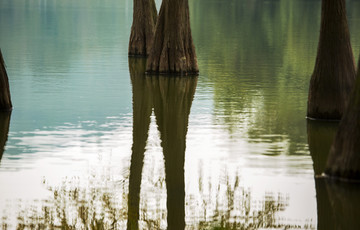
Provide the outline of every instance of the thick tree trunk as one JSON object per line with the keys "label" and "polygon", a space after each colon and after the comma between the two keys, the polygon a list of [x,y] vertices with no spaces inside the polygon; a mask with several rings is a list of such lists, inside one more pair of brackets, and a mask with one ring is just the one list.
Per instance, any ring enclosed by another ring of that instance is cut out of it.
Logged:
{"label": "thick tree trunk", "polygon": [[156,27],[154,42],[147,63],[147,73],[166,74],[179,74],[183,75],[194,74],[198,74],[198,67],[194,44],[192,38],[190,24],[188,0],[163,0],[160,11]]}
{"label": "thick tree trunk", "polygon": [[[360,69],[357,76],[356,83],[351,95],[348,106],[340,123],[338,131],[334,142],[331,148],[328,159],[327,164],[326,174],[336,177],[344,178],[352,180],[360,180]],[[359,68],[360,66],[360,58],[359,60]]]}
{"label": "thick tree trunk", "polygon": [[145,59],[129,59],[129,66],[133,95],[133,140],[131,161],[130,170],[128,204],[128,211],[127,230],[138,230],[140,193],[141,180],[142,176],[143,161],[150,122],[150,118],[152,110],[152,102],[150,90],[151,85],[146,82],[145,73]]}
{"label": "thick tree trunk", "polygon": [[188,77],[174,78],[161,76],[152,78],[154,98],[154,110],[161,140],[161,145],[163,149],[165,162],[165,176],[167,192],[167,209],[168,213],[167,218],[168,225],[167,229],[180,230],[185,229],[185,188],[184,169],[186,142],[186,137],[190,110],[197,83],[197,78]]}
{"label": "thick tree trunk", "polygon": [[5,145],[7,140],[9,129],[10,122],[11,112],[0,112],[0,163],[1,161],[4,150]]}
{"label": "thick tree trunk", "polygon": [[4,110],[7,111],[11,110],[12,109],[12,105],[10,93],[8,77],[5,66],[5,63],[2,54],[1,49],[0,52],[0,111]]}
{"label": "thick tree trunk", "polygon": [[154,0],[134,0],[133,13],[133,23],[131,29],[129,44],[129,48],[128,52],[129,56],[145,56],[149,55],[150,49],[151,49],[154,37],[155,27],[157,19],[157,13],[156,6]]}
{"label": "thick tree trunk", "polygon": [[349,94],[354,83],[355,75],[355,64],[351,46],[345,6],[345,0],[322,0],[322,6],[321,25],[320,36],[316,61],[314,71],[310,83],[308,101],[308,109],[307,114],[308,118],[323,119],[340,120],[344,112],[349,98]]}

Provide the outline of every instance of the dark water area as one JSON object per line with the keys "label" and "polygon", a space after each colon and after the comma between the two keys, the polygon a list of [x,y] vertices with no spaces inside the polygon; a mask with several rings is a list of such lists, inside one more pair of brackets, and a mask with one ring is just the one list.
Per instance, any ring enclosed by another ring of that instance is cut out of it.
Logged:
{"label": "dark water area", "polygon": [[[321,178],[338,123],[305,120],[309,81],[315,61],[320,25],[321,0],[189,0],[192,32],[199,63],[200,75],[193,77],[144,76],[145,59],[128,58],[127,51],[132,18],[132,1],[63,0],[59,1],[39,0],[32,1],[2,0],[0,4],[0,46],[7,66],[14,109],[11,113],[0,113],[0,222],[2,229],[49,229],[53,228],[76,229],[359,229],[360,185]],[[360,50],[360,1],[347,0],[348,16],[354,56],[358,58]]]}

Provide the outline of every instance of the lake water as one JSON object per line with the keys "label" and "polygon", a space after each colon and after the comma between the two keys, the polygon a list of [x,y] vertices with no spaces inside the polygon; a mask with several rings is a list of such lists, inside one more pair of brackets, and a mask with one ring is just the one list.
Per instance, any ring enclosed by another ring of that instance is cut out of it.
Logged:
{"label": "lake water", "polygon": [[[198,58],[200,76],[183,78],[144,76],[144,59],[127,58],[127,50],[132,18],[132,1],[66,0],[0,0],[0,44],[7,67],[14,109],[11,114],[0,114],[0,144],[4,146],[4,152],[0,151],[0,222],[3,229],[40,227],[86,228],[125,229],[128,222],[141,229],[185,229],[212,229],[332,229],[359,225],[359,187],[314,179],[323,169],[328,149],[337,126],[337,123],[313,122],[305,120],[308,86],[315,61],[320,21],[321,0],[189,0],[192,32]],[[360,31],[355,25],[360,23],[360,1],[347,0],[348,13],[354,56],[358,57],[360,50]]]}

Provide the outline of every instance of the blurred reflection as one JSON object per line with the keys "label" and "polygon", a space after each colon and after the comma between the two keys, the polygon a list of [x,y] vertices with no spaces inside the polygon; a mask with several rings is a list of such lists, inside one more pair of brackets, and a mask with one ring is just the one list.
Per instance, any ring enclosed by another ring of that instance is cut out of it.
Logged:
{"label": "blurred reflection", "polygon": [[360,184],[356,183],[342,182],[327,178],[318,178],[315,180],[316,184],[317,201],[318,211],[318,229],[321,230],[344,229],[360,229],[360,198],[358,194],[360,193]]}
{"label": "blurred reflection", "polygon": [[167,217],[168,229],[185,229],[185,201],[184,167],[186,143],[186,137],[188,126],[188,121],[190,110],[196,87],[197,81],[197,77],[167,77],[161,76],[151,78],[154,98],[154,110],[159,131],[162,142],[161,145],[163,149],[165,164],[165,176],[167,192],[167,209],[168,213]]}
{"label": "blurred reflection", "polygon": [[133,98],[133,140],[130,173],[129,184],[128,207],[128,216],[127,229],[138,229],[139,211],[141,176],[142,172],[144,155],[150,122],[150,117],[152,109],[151,91],[145,75],[145,69],[146,59],[134,58],[129,58],[129,67],[132,86]]}
{"label": "blurred reflection", "polygon": [[197,82],[196,77],[145,76],[144,71],[145,63],[145,59],[135,59],[129,58],[129,67],[133,90],[133,142],[129,183],[128,216],[127,229],[138,229],[140,192],[141,178],[145,148],[148,135],[152,105],[153,105],[162,146],[165,162],[165,177],[167,192],[167,221],[168,229],[185,229],[185,194],[184,169],[186,142],[186,138],[189,114],[195,91]]}
{"label": "blurred reflection", "polygon": [[313,162],[314,171],[315,175],[319,175],[324,172],[329,151],[337,130],[338,126],[338,122],[334,122],[318,121],[308,120],[307,125],[308,143],[310,152]]}
{"label": "blurred reflection", "polygon": [[11,112],[0,112],[0,163],[1,161],[4,150],[5,145],[7,140],[9,129],[10,122]]}
{"label": "blurred reflection", "polygon": [[330,201],[332,213],[332,228],[322,228],[325,229],[360,229],[360,195],[360,184],[358,183],[341,182],[328,179],[326,181],[326,187]]}
{"label": "blurred reflection", "polygon": [[[326,178],[316,177],[315,181],[317,202],[318,222],[318,230],[345,229],[360,229],[360,219],[358,218],[360,214],[360,198],[358,195],[360,192],[360,184],[341,182]],[[311,155],[313,160],[314,172],[317,177],[324,171],[326,164],[329,151],[337,130],[338,124],[337,122],[332,122],[314,121],[308,120],[307,126],[308,136],[308,142]]]}

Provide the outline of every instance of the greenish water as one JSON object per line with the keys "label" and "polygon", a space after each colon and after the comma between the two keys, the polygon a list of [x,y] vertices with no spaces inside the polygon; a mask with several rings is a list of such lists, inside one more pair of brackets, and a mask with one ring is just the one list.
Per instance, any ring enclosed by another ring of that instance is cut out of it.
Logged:
{"label": "greenish water", "polygon": [[[34,1],[2,0],[0,4],[0,44],[7,66],[14,108],[11,115],[0,114],[0,145],[6,149],[0,152],[0,222],[3,228],[60,226],[79,229],[103,226],[107,229],[126,229],[127,223],[137,224],[140,229],[185,229],[285,229],[347,229],[358,226],[360,187],[314,179],[323,170],[326,154],[338,124],[309,122],[305,119],[308,85],[315,60],[319,28],[321,1],[303,0],[190,0],[191,26],[201,74],[197,77],[174,78],[143,75],[144,60],[128,58],[127,49],[132,19],[132,1],[64,0],[60,1],[38,0]],[[347,5],[354,56],[358,57],[360,50],[360,32],[355,25],[360,22],[360,1],[348,0]]]}

